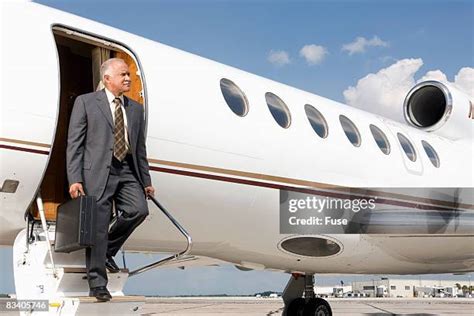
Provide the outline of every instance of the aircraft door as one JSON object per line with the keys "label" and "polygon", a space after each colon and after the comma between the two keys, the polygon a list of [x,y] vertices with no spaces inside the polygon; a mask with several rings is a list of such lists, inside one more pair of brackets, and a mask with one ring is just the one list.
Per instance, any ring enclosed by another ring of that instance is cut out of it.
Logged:
{"label": "aircraft door", "polygon": [[[76,97],[80,95],[103,89],[104,87],[100,77],[100,65],[109,58],[122,58],[129,66],[133,89],[126,94],[126,96],[144,104],[143,92],[143,85],[140,74],[138,64],[132,56],[130,52],[118,44],[113,43],[94,36],[82,31],[72,29],[62,25],[55,25],[52,30],[57,51],[57,56],[60,67],[60,92],[57,121],[53,147],[44,177],[41,183],[40,189],[43,199],[46,218],[55,221],[57,207],[69,199],[68,181],[66,171],[66,159],[67,133],[71,114]],[[33,207],[33,214],[37,213]]]}

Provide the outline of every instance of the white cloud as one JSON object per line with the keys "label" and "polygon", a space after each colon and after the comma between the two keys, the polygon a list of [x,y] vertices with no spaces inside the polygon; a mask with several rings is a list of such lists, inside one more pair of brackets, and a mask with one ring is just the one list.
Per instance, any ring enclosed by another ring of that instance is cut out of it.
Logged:
{"label": "white cloud", "polygon": [[299,51],[300,56],[304,57],[308,64],[311,65],[315,65],[320,64],[328,53],[328,50],[324,47],[319,45],[311,44],[310,45],[306,45],[301,48],[300,53]]}
{"label": "white cloud", "polygon": [[455,83],[456,87],[465,92],[474,99],[474,68],[470,67],[463,67],[465,68],[461,68],[455,78],[454,85]]}
{"label": "white cloud", "polygon": [[369,40],[363,37],[357,37],[353,42],[346,44],[343,45],[342,49],[343,51],[347,51],[349,55],[352,55],[356,53],[361,53],[365,52],[367,47],[385,47],[389,46],[389,43],[380,39],[378,36],[374,36],[373,38]]}
{"label": "white cloud", "polygon": [[403,113],[403,101],[409,90],[418,82],[426,80],[438,80],[443,82],[447,82],[459,89],[474,97],[474,68],[465,67],[461,69],[455,77],[454,82],[449,82],[445,74],[439,70],[429,71],[417,81],[414,78],[416,72],[420,69],[423,64],[422,59],[404,59],[398,61],[390,66],[382,69],[376,73],[372,73],[359,80],[355,87],[351,86],[346,89],[343,94],[347,103],[352,106],[402,122],[404,122]]}
{"label": "white cloud", "polygon": [[433,70],[435,71],[428,71],[423,77],[418,80],[418,82],[429,80],[435,80],[443,82],[447,82],[448,80],[446,76],[442,71],[438,70]]}
{"label": "white cloud", "polygon": [[454,82],[450,82],[445,74],[440,70],[429,71],[421,78],[417,82],[428,80],[436,80],[441,82],[448,83],[458,89],[464,92],[472,98],[474,98],[474,68],[468,67],[464,67],[459,70],[458,74],[456,74],[454,78]]}
{"label": "white cloud", "polygon": [[268,56],[267,60],[271,63],[277,66],[283,66],[290,63],[290,61],[289,54],[285,51],[277,51],[271,50]]}
{"label": "white cloud", "polygon": [[423,64],[422,59],[405,59],[397,62],[386,68],[382,69],[376,73],[372,73],[361,79],[357,83],[355,87],[351,86],[343,92],[346,102],[350,105],[367,111],[385,116],[399,121],[403,121],[403,114],[402,109],[403,99],[411,87],[415,84],[414,75],[420,68]]}

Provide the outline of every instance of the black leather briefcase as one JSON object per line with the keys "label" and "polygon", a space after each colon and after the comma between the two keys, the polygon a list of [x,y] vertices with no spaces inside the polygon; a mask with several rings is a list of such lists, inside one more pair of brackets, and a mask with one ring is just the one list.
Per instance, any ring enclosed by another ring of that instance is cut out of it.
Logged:
{"label": "black leather briefcase", "polygon": [[79,196],[78,198],[65,202],[58,207],[56,220],[55,243],[55,251],[68,253],[88,247],[93,246],[95,241],[95,227],[97,207],[95,196]]}

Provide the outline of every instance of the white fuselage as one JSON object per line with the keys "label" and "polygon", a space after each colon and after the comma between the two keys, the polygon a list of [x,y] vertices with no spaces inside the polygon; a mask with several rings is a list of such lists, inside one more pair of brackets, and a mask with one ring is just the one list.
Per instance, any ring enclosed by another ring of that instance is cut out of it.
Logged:
{"label": "white fuselage", "polygon": [[[245,267],[320,273],[387,273],[404,274],[472,271],[474,267],[474,235],[331,235],[325,237],[338,243],[343,249],[337,255],[317,258],[297,256],[279,249],[280,242],[290,236],[279,232],[279,189],[284,188],[305,188],[320,189],[326,185],[347,187],[474,187],[472,140],[453,141],[306,92],[79,17],[32,3],[3,4],[2,11],[2,60],[0,180],[13,179],[21,182],[15,194],[1,193],[0,226],[0,244],[11,245],[16,234],[25,227],[23,215],[35,196],[44,174],[55,135],[60,91],[60,72],[52,25],[60,25],[125,44],[132,50],[140,64],[145,90],[145,104],[147,111],[147,146],[153,183],[157,190],[156,196],[193,237],[194,244],[192,254],[216,258]],[[185,248],[184,240],[150,202],[150,215],[125,245],[128,250],[144,252],[168,252]],[[229,78],[243,90],[249,100],[249,112],[244,118],[236,115],[228,108],[218,84],[222,78]],[[291,127],[282,129],[272,117],[265,101],[265,92],[272,92],[285,101],[291,113]],[[328,138],[322,139],[314,133],[304,111],[304,104],[311,104],[323,114],[329,127]],[[338,121],[341,114],[351,119],[358,128],[362,138],[361,147],[355,147],[349,142]],[[384,131],[391,145],[391,153],[385,156],[377,146],[369,129],[371,123]],[[396,136],[400,131],[414,144],[418,159],[414,163],[407,158]],[[435,168],[421,147],[421,139],[429,142],[437,151],[441,161],[441,168]],[[462,201],[472,206],[472,198]]]}

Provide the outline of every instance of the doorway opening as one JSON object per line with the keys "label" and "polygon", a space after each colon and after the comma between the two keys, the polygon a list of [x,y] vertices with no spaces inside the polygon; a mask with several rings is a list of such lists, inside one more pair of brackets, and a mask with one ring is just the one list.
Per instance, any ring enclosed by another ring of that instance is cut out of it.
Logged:
{"label": "doorway opening", "polygon": [[[59,109],[56,124],[56,130],[52,149],[50,153],[48,165],[40,187],[46,217],[47,221],[55,221],[58,206],[70,199],[66,168],[66,156],[67,136],[70,117],[75,99],[79,95],[103,89],[103,85],[100,76],[100,65],[109,58],[121,58],[129,65],[131,81],[131,90],[125,95],[146,107],[145,88],[137,57],[123,45],[82,32],[62,26],[53,26],[52,30],[57,48],[60,72],[60,88]],[[35,219],[40,219],[36,203],[32,203],[30,210]]]}

